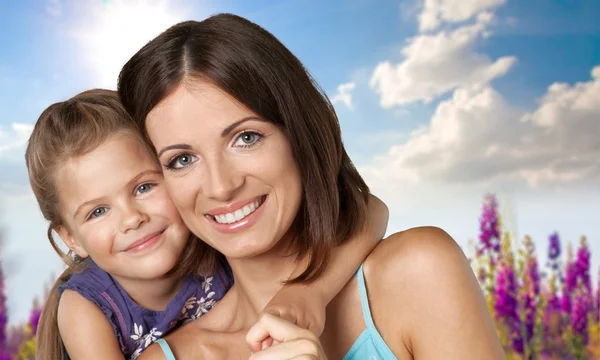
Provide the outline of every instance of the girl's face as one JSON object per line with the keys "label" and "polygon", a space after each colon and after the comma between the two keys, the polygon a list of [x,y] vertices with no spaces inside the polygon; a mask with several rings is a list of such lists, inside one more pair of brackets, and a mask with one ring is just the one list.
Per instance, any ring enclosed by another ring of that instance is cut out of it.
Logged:
{"label": "girl's face", "polygon": [[163,167],[169,193],[188,227],[199,237],[230,258],[246,258],[267,252],[279,242],[289,230],[298,212],[302,198],[302,187],[299,170],[292,153],[288,139],[276,125],[261,118],[217,87],[206,82],[183,83],[148,114],[147,129]]}
{"label": "girl's face", "polygon": [[65,225],[56,229],[66,245],[81,257],[90,257],[98,266],[118,279],[153,279],[163,276],[174,267],[184,248],[189,237],[189,233],[168,195],[159,166],[140,141],[131,135],[120,133],[113,136],[94,150],[82,156],[70,160],[55,176],[59,193],[61,213]]}

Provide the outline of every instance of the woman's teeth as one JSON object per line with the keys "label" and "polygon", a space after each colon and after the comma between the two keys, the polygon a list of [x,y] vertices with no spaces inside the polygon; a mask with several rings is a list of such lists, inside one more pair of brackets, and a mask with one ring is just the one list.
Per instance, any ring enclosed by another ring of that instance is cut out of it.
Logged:
{"label": "woman's teeth", "polygon": [[262,198],[254,202],[247,205],[242,208],[235,211],[235,212],[217,215],[214,216],[215,222],[222,224],[230,224],[241,220],[255,211],[262,203]]}

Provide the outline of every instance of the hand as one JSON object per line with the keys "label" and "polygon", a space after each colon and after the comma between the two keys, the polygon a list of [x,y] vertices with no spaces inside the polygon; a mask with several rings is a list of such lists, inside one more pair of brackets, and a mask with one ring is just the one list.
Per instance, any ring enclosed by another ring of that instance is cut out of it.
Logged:
{"label": "hand", "polygon": [[262,315],[258,322],[250,329],[246,337],[246,341],[248,344],[260,342],[269,336],[273,341],[272,346],[254,353],[250,356],[250,360],[280,360],[284,359],[305,360],[328,360],[316,335],[310,331],[299,327],[277,316],[267,313]]}
{"label": "hand", "polygon": [[[305,285],[296,285],[290,286],[285,286],[278,292],[275,295],[263,310],[261,315],[268,314],[279,317],[301,328],[307,329],[314,333],[317,338],[323,333],[326,317],[326,310],[327,302],[313,289]],[[269,337],[262,339],[255,339],[255,342],[249,344],[251,351],[255,352],[268,347],[272,345],[273,339]]]}

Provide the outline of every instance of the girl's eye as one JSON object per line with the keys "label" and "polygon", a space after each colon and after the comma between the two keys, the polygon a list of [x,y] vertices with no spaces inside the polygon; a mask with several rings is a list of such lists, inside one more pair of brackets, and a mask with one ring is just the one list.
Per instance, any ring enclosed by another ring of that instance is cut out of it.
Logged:
{"label": "girl's eye", "polygon": [[188,153],[185,153],[178,155],[170,160],[170,162],[165,166],[169,169],[179,170],[184,168],[190,165],[194,162],[196,161],[196,157],[193,155]]}
{"label": "girl's eye", "polygon": [[154,187],[154,184],[148,183],[144,183],[146,184],[141,184],[141,185],[137,187],[135,194],[135,195],[139,195],[144,193],[147,192]]}
{"label": "girl's eye", "polygon": [[91,212],[88,218],[91,219],[99,217],[103,215],[107,212],[108,209],[105,207],[97,207]]}
{"label": "girl's eye", "polygon": [[255,146],[262,140],[263,136],[263,135],[257,132],[253,131],[243,131],[238,137],[234,145],[240,147],[249,148]]}

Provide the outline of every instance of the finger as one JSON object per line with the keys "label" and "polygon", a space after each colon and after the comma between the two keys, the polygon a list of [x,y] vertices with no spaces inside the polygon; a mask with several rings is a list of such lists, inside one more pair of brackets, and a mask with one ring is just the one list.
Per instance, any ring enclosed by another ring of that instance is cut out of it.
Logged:
{"label": "finger", "polygon": [[302,337],[307,338],[312,338],[315,336],[307,330],[302,329],[287,321],[277,316],[271,314],[265,313],[260,318],[256,324],[251,327],[246,336],[246,343],[252,347],[255,344],[261,344],[268,336],[281,343],[290,340]]}
{"label": "finger", "polygon": [[265,350],[252,354],[249,360],[270,360],[293,359],[316,359],[321,360],[325,358],[322,355],[321,349],[319,344],[313,340],[302,338],[300,339],[288,340],[280,344],[271,347]]}
{"label": "finger", "polygon": [[261,346],[261,350],[264,350],[273,345],[273,338],[269,336],[267,339],[263,340]]}
{"label": "finger", "polygon": [[[276,306],[273,306],[265,309],[262,314],[270,314],[275,316],[280,317],[294,324],[296,323],[295,317],[287,313],[282,309]],[[253,343],[248,342],[248,345],[253,353],[262,350],[269,347],[273,345],[273,339],[269,336],[263,339],[255,339]]]}

